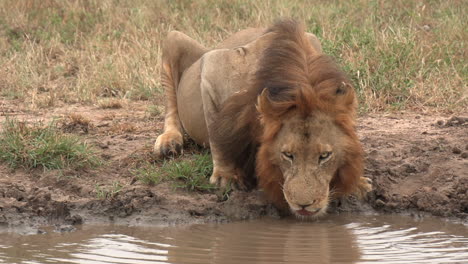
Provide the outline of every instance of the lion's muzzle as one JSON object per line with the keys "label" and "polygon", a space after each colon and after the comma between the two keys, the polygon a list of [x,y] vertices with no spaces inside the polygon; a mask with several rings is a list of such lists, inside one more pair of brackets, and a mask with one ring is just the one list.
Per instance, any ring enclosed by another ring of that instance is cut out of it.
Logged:
{"label": "lion's muzzle", "polygon": [[323,186],[317,186],[320,184],[311,184],[311,182],[303,179],[296,179],[285,182],[283,190],[285,198],[289,206],[291,211],[297,216],[306,217],[316,217],[325,213],[328,203],[328,195],[329,193],[327,185]]}

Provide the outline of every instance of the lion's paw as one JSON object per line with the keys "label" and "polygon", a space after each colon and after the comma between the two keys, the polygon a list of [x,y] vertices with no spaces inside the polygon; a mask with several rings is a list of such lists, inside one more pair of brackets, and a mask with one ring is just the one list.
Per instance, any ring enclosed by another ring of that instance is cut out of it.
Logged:
{"label": "lion's paw", "polygon": [[156,156],[163,157],[172,156],[182,153],[183,137],[181,133],[176,131],[177,132],[166,132],[160,135],[157,139],[154,146],[154,152],[158,155]]}
{"label": "lion's paw", "polygon": [[213,173],[210,178],[210,183],[219,187],[222,189],[226,189],[229,185],[230,187],[231,188],[241,190],[245,190],[247,189],[245,185],[240,181],[239,181],[237,176],[235,173],[223,171],[220,170],[215,167],[213,171]]}
{"label": "lion's paw", "polygon": [[224,177],[219,173],[215,171],[214,171],[210,178],[210,184],[212,184],[222,188],[225,188],[229,182],[229,180],[225,177]]}
{"label": "lion's paw", "polygon": [[363,198],[365,198],[367,194],[368,193],[372,191],[372,179],[365,177],[361,177],[357,189],[356,193],[358,197]]}

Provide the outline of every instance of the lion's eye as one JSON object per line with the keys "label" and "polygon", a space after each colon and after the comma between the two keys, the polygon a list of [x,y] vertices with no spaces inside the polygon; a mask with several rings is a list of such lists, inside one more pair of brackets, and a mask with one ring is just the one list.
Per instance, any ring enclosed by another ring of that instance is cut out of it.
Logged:
{"label": "lion's eye", "polygon": [[293,161],[291,160],[294,160],[294,155],[292,153],[288,152],[282,152],[282,155],[285,159]]}
{"label": "lion's eye", "polygon": [[328,151],[321,153],[321,155],[319,157],[319,163],[322,163],[329,159],[331,156],[332,152]]}

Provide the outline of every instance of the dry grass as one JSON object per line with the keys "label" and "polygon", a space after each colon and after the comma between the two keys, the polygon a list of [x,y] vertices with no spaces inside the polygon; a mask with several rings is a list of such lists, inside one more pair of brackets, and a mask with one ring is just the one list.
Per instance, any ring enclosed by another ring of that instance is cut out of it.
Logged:
{"label": "dry grass", "polygon": [[114,133],[120,134],[123,133],[131,133],[137,131],[137,127],[134,124],[126,122],[124,123],[119,123],[112,125],[113,126],[109,129]]}
{"label": "dry grass", "polygon": [[125,103],[122,99],[110,98],[106,98],[98,101],[98,106],[103,109],[119,109],[123,107]]}
{"label": "dry grass", "polygon": [[94,127],[90,119],[80,114],[72,113],[67,115],[61,120],[60,124],[60,128],[65,132],[79,132],[88,133],[90,129]]}
{"label": "dry grass", "polygon": [[276,1],[222,0],[218,1],[210,0],[191,1],[187,0],[80,0],[70,1],[48,0],[2,0],[0,6],[0,96],[22,99],[34,107],[54,106],[59,101],[67,103],[96,103],[104,97],[144,100],[160,96],[159,69],[161,53],[160,44],[166,33],[173,29],[182,31],[206,45],[211,47],[230,34],[246,27],[266,26],[279,17],[291,16],[306,22],[309,31],[315,33],[322,41],[325,51],[337,58],[351,76],[357,88],[362,104],[362,110],[368,111],[407,108],[413,109],[462,110],[467,108],[467,86],[468,69],[466,64],[467,14],[467,2],[462,0],[416,1],[397,0],[309,1],[290,0]]}

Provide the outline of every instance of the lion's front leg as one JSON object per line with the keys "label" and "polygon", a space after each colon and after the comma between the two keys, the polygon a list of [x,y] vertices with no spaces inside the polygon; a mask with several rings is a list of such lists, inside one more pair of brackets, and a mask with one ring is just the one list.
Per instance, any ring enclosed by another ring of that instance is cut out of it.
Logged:
{"label": "lion's front leg", "polygon": [[243,181],[243,174],[242,170],[236,167],[233,161],[226,158],[226,152],[231,150],[218,146],[213,140],[213,138],[216,133],[212,126],[216,119],[223,101],[223,98],[228,96],[230,92],[219,90],[225,87],[212,81],[210,77],[217,72],[213,69],[216,68],[220,60],[217,59],[217,55],[221,54],[225,51],[218,50],[205,54],[201,77],[201,91],[204,115],[209,137],[209,141],[213,163],[213,173],[210,178],[210,183],[214,184],[222,188],[226,188],[229,183],[234,188],[245,189],[245,185]]}

